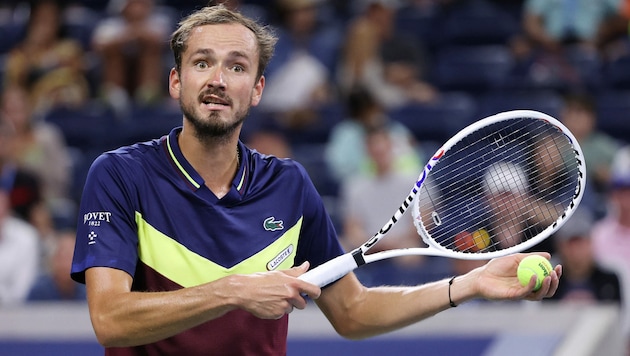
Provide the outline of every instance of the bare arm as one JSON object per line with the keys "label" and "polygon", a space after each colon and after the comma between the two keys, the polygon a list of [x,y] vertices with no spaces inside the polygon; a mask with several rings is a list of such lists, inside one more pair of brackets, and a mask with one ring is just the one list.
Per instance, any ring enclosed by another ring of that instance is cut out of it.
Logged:
{"label": "bare arm", "polygon": [[307,294],[315,298],[319,296],[320,288],[295,278],[308,270],[308,263],[290,270],[244,275],[233,275],[199,286],[164,292],[131,292],[132,277],[124,271],[102,267],[89,268],[86,272],[87,297],[91,320],[98,340],[105,347],[135,346],[153,342],[169,337],[207,321],[217,318],[234,309],[243,309],[261,318],[276,319],[296,308],[303,309],[307,304],[301,294]]}
{"label": "bare arm", "polygon": [[360,82],[363,77],[365,68],[368,62],[375,59],[378,55],[378,35],[370,26],[366,21],[358,21],[351,26],[345,41],[344,56],[343,61],[352,76],[352,83]]}
{"label": "bare arm", "polygon": [[[360,339],[392,331],[428,318],[450,307],[448,297],[448,280],[443,280],[415,287],[390,287],[368,288],[361,285],[354,275],[350,274],[323,290],[321,297],[317,300],[317,304],[340,335],[352,339]],[[534,278],[526,288],[521,286],[516,276],[517,264],[528,254],[516,254],[490,261],[489,263],[455,279],[451,289],[452,300],[457,304],[476,298],[483,298],[493,300],[514,300],[519,299],[538,300],[553,295],[556,291],[561,273],[561,266],[557,266],[552,274],[543,281],[543,285],[539,291],[532,292],[535,285]],[[542,254],[548,258],[549,254]]]}

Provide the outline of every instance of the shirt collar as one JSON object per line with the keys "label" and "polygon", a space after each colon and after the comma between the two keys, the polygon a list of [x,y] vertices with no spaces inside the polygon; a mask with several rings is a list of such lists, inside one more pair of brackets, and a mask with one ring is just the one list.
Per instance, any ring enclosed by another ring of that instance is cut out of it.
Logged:
{"label": "shirt collar", "polygon": [[[184,156],[178,142],[178,136],[183,127],[176,127],[164,139],[164,144],[167,155],[178,173],[194,191],[205,188],[205,182],[198,172],[191,165]],[[247,179],[247,169],[249,162],[249,157],[247,149],[243,143],[239,140],[238,147],[240,160],[238,170],[233,180],[231,192],[226,197],[232,194],[232,190],[241,197],[245,190]]]}

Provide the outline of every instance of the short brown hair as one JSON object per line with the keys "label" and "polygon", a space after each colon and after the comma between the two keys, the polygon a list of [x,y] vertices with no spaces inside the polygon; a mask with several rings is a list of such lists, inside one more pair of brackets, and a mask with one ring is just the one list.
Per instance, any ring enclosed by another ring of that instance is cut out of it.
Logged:
{"label": "short brown hair", "polygon": [[221,5],[208,6],[194,12],[179,22],[178,27],[171,37],[170,44],[175,60],[175,69],[179,72],[181,68],[182,54],[187,48],[187,42],[193,30],[198,27],[207,25],[224,24],[240,24],[252,31],[256,38],[258,45],[258,51],[259,57],[257,79],[262,76],[273,54],[277,38],[273,33],[268,26],[264,26],[249,18],[237,12],[232,11]]}

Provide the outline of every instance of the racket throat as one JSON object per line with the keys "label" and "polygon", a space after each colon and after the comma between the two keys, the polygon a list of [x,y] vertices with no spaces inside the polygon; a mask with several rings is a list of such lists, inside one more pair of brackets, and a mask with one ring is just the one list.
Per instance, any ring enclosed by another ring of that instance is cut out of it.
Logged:
{"label": "racket throat", "polygon": [[363,252],[359,247],[352,252],[352,255],[357,265],[357,267],[359,267],[365,264],[366,264],[366,262],[363,255]]}

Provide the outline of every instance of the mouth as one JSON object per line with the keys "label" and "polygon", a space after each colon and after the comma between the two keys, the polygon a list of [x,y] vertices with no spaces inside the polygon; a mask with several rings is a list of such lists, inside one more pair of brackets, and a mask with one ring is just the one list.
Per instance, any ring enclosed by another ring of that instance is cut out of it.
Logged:
{"label": "mouth", "polygon": [[201,103],[210,108],[222,108],[229,107],[231,103],[227,100],[219,97],[215,95],[206,95],[201,97]]}

